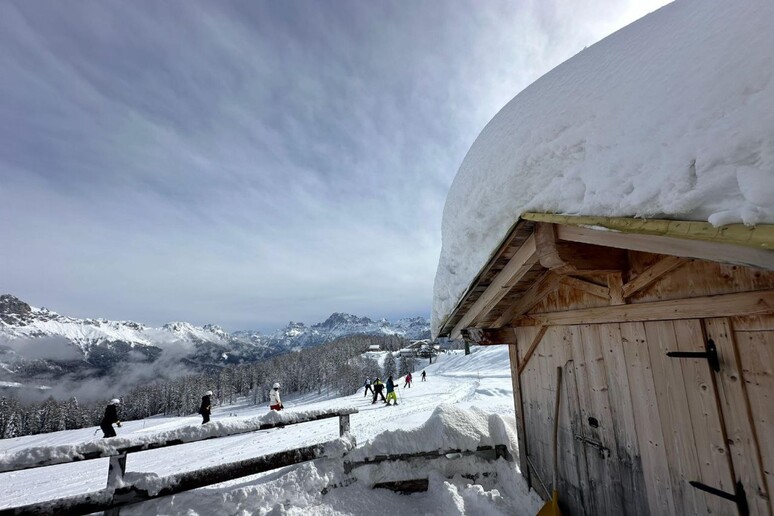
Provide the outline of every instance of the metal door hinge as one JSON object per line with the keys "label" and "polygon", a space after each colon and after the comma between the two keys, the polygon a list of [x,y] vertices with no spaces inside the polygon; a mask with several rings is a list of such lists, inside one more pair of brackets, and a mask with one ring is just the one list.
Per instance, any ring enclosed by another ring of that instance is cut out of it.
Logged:
{"label": "metal door hinge", "polygon": [[705,352],[688,352],[678,351],[668,352],[667,356],[674,358],[702,358],[707,359],[710,366],[717,373],[720,369],[719,357],[718,357],[716,345],[712,339],[707,339],[705,343]]}
{"label": "metal door hinge", "polygon": [[749,516],[749,507],[745,492],[742,484],[740,481],[735,484],[735,493],[732,494],[696,481],[689,481],[690,485],[696,488],[713,495],[735,502],[737,506],[740,516]]}

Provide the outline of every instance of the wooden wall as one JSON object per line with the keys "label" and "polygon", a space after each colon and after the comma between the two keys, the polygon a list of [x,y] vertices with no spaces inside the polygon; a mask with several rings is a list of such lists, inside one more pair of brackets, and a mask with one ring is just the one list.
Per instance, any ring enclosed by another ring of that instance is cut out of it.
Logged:
{"label": "wooden wall", "polygon": [[[516,327],[515,352],[523,369],[521,376],[513,367],[516,409],[522,404],[524,450],[535,468],[530,477],[534,488],[544,494],[537,476],[551,489],[551,443],[556,367],[563,367],[559,443],[559,492],[568,514],[686,514],[738,514],[737,504],[690,486],[692,480],[733,494],[738,480],[742,483],[752,514],[774,516],[770,493],[774,490],[774,314],[766,316],[594,324],[548,327],[531,356],[527,350],[542,329],[537,326]],[[694,260],[673,271],[631,297],[630,303],[744,291],[770,289],[774,284],[773,273]],[[599,306],[603,300],[564,286],[532,310],[536,313]],[[711,370],[706,359],[669,358],[668,351],[704,351],[707,338],[716,343],[721,365],[719,373]],[[633,253],[628,281],[649,268],[660,256]]]}

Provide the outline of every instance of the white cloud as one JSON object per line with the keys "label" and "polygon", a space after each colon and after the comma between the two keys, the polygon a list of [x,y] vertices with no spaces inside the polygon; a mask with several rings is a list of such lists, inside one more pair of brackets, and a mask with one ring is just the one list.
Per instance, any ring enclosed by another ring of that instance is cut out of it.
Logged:
{"label": "white cloud", "polygon": [[434,2],[381,4],[341,1],[335,6],[304,3],[184,3],[102,3],[78,10],[69,5],[17,3],[0,6],[0,102],[0,200],[1,269],[6,273],[0,289],[66,314],[140,320],[154,325],[179,318],[196,323],[215,322],[228,328],[273,327],[290,319],[314,322],[337,310],[373,316],[429,313],[434,273],[440,248],[440,223],[445,194],[467,149],[488,120],[516,93],[556,64],[661,3],[597,1],[577,2]]}

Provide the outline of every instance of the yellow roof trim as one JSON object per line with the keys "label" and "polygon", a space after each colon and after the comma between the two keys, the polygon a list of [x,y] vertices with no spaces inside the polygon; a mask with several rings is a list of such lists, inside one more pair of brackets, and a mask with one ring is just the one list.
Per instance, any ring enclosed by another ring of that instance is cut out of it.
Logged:
{"label": "yellow roof trim", "polygon": [[645,219],[618,217],[577,216],[528,212],[521,215],[522,219],[539,222],[604,228],[611,231],[664,236],[685,239],[700,240],[725,243],[761,249],[770,250],[774,249],[774,224],[763,224],[755,226],[747,226],[743,224],[734,224],[716,227],[706,222],[656,219]]}

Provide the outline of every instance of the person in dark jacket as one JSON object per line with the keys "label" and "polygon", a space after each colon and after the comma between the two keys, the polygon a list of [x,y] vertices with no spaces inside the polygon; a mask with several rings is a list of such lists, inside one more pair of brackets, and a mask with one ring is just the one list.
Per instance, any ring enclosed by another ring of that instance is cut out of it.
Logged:
{"label": "person in dark jacket", "polygon": [[379,395],[382,399],[385,403],[386,401],[383,392],[384,386],[383,381],[382,383],[378,376],[373,383],[374,394],[373,397],[372,404],[375,404]]}
{"label": "person in dark jacket", "polygon": [[199,411],[203,418],[202,424],[206,424],[210,421],[211,407],[211,402],[210,397],[212,394],[212,390],[207,390],[202,398],[202,399]]}
{"label": "person in dark jacket", "polygon": [[100,428],[102,429],[104,438],[114,437],[117,435],[112,425],[115,423],[117,427],[121,426],[117,411],[120,400],[118,399],[112,399],[106,408],[103,418],[100,423]]}
{"label": "person in dark jacket", "polygon": [[426,372],[423,370],[421,374],[421,381],[426,381]]}
{"label": "person in dark jacket", "polygon": [[390,375],[387,380],[386,385],[387,396],[385,402],[388,405],[390,405],[390,401],[394,401],[394,405],[398,405],[397,395],[395,391],[395,385],[392,376]]}

